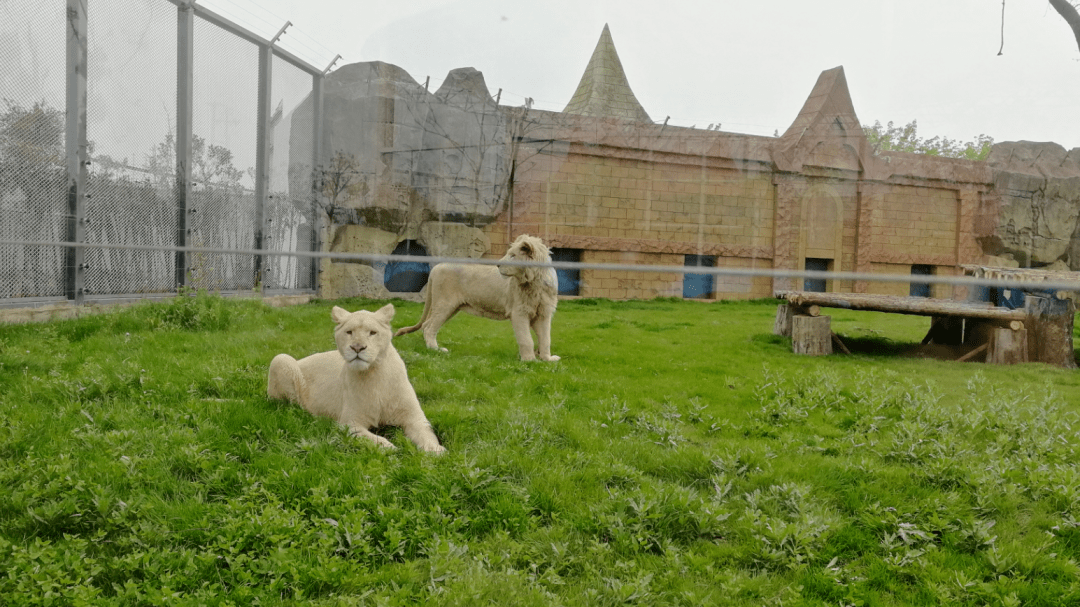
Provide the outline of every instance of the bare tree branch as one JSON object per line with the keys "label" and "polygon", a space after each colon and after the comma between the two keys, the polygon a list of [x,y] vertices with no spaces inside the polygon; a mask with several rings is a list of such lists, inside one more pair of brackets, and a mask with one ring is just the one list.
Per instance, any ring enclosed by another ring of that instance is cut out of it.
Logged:
{"label": "bare tree branch", "polygon": [[1048,0],[1052,7],[1059,13],[1072,29],[1077,41],[1078,49],[1080,49],[1080,12],[1067,0]]}

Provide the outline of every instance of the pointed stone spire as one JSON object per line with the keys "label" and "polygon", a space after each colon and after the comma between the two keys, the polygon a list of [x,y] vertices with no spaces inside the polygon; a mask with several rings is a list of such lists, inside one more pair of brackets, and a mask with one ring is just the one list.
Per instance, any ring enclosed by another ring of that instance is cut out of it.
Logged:
{"label": "pointed stone spire", "polygon": [[774,160],[780,170],[799,171],[814,153],[832,154],[837,157],[827,165],[842,168],[841,147],[847,147],[855,157],[855,162],[865,165],[868,159],[866,139],[854,109],[843,68],[839,66],[821,73],[818,80],[798,116],[774,147]]}
{"label": "pointed stone spire", "polygon": [[607,23],[602,33],[575,93],[563,112],[586,116],[601,117],[611,117],[644,122],[652,122],[650,118],[633,93],[628,82],[616,50]]}

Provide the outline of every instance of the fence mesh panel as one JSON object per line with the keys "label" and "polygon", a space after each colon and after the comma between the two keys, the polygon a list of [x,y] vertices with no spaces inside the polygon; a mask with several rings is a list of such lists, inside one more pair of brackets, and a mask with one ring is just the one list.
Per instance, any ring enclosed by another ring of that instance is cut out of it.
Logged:
{"label": "fence mesh panel", "polygon": [[[88,243],[167,246],[175,243],[174,149],[176,84],[176,8],[157,0],[97,0],[89,7],[88,20],[88,85],[87,138],[92,144],[88,189],[86,238]],[[90,294],[111,294],[167,292],[175,288],[173,252],[89,248],[86,253],[85,285]]]}
{"label": "fence mesh panel", "polygon": [[[198,17],[194,25],[194,94],[192,160],[192,193],[191,246],[249,250],[255,248],[255,218],[254,173],[256,153],[258,83],[258,48]],[[195,253],[190,258],[191,287],[213,290],[238,290],[255,288],[254,257],[249,254],[211,254]]]}
{"label": "fence mesh panel", "polygon": [[[177,6],[165,0],[93,0],[87,4],[87,182],[84,285],[89,295],[122,295],[170,292],[176,288],[175,252],[111,248],[107,245],[165,247],[176,246]],[[0,240],[51,242],[54,246],[0,245],[0,303],[59,298],[69,293],[66,240],[68,215],[65,130],[67,109],[66,6],[34,0],[10,0],[0,3],[0,147]],[[189,253],[189,286],[218,292],[255,288],[256,202],[255,197],[259,47],[222,25],[210,22],[196,11],[193,40],[192,190],[189,200],[189,246],[246,251],[242,253]],[[275,57],[272,64],[271,108],[275,113],[269,135],[271,162],[267,170],[271,190],[265,211],[264,248],[273,251],[310,251],[313,220],[311,177],[312,116],[309,111],[294,119],[293,112],[312,92],[312,74]],[[278,290],[312,289],[315,280],[310,260],[266,256],[266,288]],[[290,159],[305,158],[302,168]]]}
{"label": "fence mesh panel", "polygon": [[[270,145],[268,219],[265,248],[276,251],[310,251],[314,221],[311,175],[313,152],[310,135],[313,127],[311,112],[295,112],[302,102],[310,96],[312,88],[312,76],[275,56],[272,65],[271,105],[272,109]],[[271,289],[314,288],[312,265],[310,259],[285,256],[269,257],[266,277],[267,287]]]}
{"label": "fence mesh panel", "polygon": [[[10,0],[0,3],[0,103],[0,239],[53,242],[66,240],[66,218],[67,212],[64,134],[65,127],[66,45],[65,6],[61,3],[47,3],[30,0]],[[0,298],[57,297],[65,293],[65,250],[61,247],[0,245]]]}

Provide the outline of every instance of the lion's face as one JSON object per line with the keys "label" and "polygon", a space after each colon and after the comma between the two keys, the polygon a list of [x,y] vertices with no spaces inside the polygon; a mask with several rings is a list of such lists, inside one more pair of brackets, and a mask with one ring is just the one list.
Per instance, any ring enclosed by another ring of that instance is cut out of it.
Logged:
{"label": "lion's face", "polygon": [[[551,262],[550,249],[539,238],[523,234],[514,241],[501,261],[518,261]],[[504,276],[517,278],[521,280],[535,276],[541,268],[522,266],[508,266],[498,265],[499,271]]]}
{"label": "lion's face", "polygon": [[337,348],[348,366],[355,370],[364,371],[374,364],[391,345],[392,332],[390,324],[395,312],[393,305],[389,304],[375,312],[363,310],[351,313],[339,307],[333,307],[331,316],[336,325],[334,332]]}

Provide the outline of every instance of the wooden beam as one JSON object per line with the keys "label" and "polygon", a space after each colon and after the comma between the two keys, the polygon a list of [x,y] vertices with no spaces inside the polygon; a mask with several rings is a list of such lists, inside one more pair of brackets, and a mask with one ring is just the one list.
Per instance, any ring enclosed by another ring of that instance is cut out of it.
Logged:
{"label": "wooden beam", "polygon": [[988,343],[984,343],[957,359],[956,362],[963,362],[969,360],[979,354],[987,350],[989,345]]}
{"label": "wooden beam", "polygon": [[832,332],[832,339],[835,344],[846,354],[850,355],[851,353],[850,351],[835,332]]}
{"label": "wooden beam", "polygon": [[1025,311],[995,307],[989,304],[948,300],[868,294],[830,293],[799,291],[778,291],[775,296],[795,306],[804,307],[815,305],[823,307],[929,316],[957,316],[967,318],[979,318],[997,320],[1023,320],[1027,317]]}

